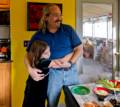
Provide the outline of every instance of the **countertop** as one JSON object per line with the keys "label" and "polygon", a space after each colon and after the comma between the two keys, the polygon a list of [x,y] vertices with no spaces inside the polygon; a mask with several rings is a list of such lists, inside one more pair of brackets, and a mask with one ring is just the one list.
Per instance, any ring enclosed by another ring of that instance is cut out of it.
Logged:
{"label": "countertop", "polygon": [[10,60],[7,60],[9,61],[3,60],[5,61],[0,61],[0,63],[10,63],[14,61]]}

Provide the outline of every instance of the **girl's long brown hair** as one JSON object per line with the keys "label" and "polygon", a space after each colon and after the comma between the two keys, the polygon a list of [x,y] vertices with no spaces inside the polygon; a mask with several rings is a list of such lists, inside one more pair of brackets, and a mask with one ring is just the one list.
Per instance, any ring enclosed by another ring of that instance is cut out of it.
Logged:
{"label": "girl's long brown hair", "polygon": [[30,50],[27,54],[28,60],[31,66],[34,67],[35,67],[36,63],[40,60],[42,53],[46,50],[48,46],[47,43],[39,40],[37,40],[33,42],[30,48]]}

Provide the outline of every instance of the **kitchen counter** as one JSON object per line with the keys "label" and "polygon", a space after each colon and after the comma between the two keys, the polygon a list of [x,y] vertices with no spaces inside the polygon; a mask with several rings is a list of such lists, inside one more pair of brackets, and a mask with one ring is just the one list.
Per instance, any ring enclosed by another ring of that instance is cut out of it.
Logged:
{"label": "kitchen counter", "polygon": [[0,61],[0,63],[10,63],[14,61],[11,60],[7,61],[3,60],[5,61]]}

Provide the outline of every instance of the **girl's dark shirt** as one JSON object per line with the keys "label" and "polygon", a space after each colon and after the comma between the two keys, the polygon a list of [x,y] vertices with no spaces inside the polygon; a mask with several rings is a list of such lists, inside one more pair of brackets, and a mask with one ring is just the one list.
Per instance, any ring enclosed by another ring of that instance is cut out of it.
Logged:
{"label": "girl's dark shirt", "polygon": [[48,75],[46,75],[47,74],[49,71],[49,65],[51,61],[52,60],[41,58],[43,59],[38,60],[38,61],[35,66],[36,68],[42,70],[43,75],[44,73],[46,76],[45,77],[43,80],[38,81],[34,81],[31,76],[30,77],[29,75],[28,82],[38,85],[36,84],[41,84],[41,88],[43,83],[43,85],[47,84],[48,80]]}
{"label": "girl's dark shirt", "polygon": [[35,66],[36,68],[42,70],[42,73],[46,75],[49,71],[49,68],[48,68],[51,61],[51,60],[43,58],[39,60],[38,61]]}
{"label": "girl's dark shirt", "polygon": [[[29,74],[29,78],[28,76],[25,92],[25,97],[24,104],[26,105],[28,105],[24,107],[28,107],[29,104],[30,105],[32,106],[30,107],[33,107],[33,105],[30,104],[33,104],[34,100],[36,100],[36,102],[42,101],[46,99],[47,98],[47,94],[48,80],[48,75],[44,77],[44,79],[37,81],[33,80],[31,76]],[[48,68],[51,61],[47,59],[40,59],[36,64],[36,68],[37,68],[43,71],[42,73],[47,74],[49,72],[49,68]],[[29,102],[26,102],[27,101]]]}

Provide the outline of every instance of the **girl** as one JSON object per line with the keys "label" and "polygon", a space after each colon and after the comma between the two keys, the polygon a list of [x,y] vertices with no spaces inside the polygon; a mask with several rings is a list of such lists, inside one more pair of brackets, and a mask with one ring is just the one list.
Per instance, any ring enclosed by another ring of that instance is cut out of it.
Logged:
{"label": "girl", "polygon": [[33,68],[37,68],[41,70],[42,70],[42,74],[44,74],[43,77],[43,79],[38,81],[33,80],[31,76],[29,75],[28,79],[27,79],[25,91],[24,96],[23,106],[21,107],[45,107],[45,101],[47,98],[47,93],[48,77],[49,67],[51,67],[53,65],[54,61],[50,61],[49,59],[50,55],[50,51],[49,46],[45,42],[38,40],[37,40],[33,42],[28,53],[27,52],[27,57],[30,64]]}

